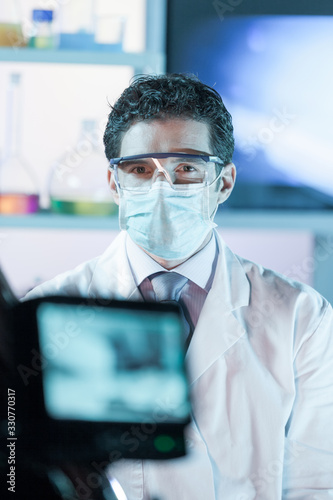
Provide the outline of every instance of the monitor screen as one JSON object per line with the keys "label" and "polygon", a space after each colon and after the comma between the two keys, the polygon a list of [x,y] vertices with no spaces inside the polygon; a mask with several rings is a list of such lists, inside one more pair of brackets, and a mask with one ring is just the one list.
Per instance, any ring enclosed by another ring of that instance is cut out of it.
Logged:
{"label": "monitor screen", "polygon": [[177,57],[169,62],[169,70],[191,72],[220,93],[233,118],[236,144],[234,158],[238,173],[235,191],[227,202],[231,207],[318,208],[333,208],[333,101],[330,96],[333,83],[332,51],[333,47],[333,16],[267,15],[225,17],[222,23],[219,15],[191,23],[177,51]]}
{"label": "monitor screen", "polygon": [[177,422],[185,420],[189,413],[189,405],[183,359],[182,326],[177,315],[169,312],[124,309],[44,302],[37,307],[37,318],[41,355],[44,360],[43,385],[45,408],[50,417],[57,419],[114,422],[131,422],[135,421],[154,422],[157,414],[163,413],[165,422]]}

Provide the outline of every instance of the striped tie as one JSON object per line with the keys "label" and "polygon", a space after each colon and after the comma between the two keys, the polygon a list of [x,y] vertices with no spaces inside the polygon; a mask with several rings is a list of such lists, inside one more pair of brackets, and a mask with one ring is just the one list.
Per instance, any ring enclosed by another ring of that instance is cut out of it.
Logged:
{"label": "striped tie", "polygon": [[193,326],[188,311],[184,304],[180,299],[181,292],[188,281],[186,277],[174,272],[162,272],[152,275],[150,278],[156,297],[156,301],[161,302],[177,302],[181,307],[183,315],[184,328],[186,336],[190,339],[193,331]]}
{"label": "striped tie", "polygon": [[188,280],[187,278],[177,273],[173,272],[161,272],[157,273],[150,278],[156,297],[157,302],[177,301],[179,297],[181,291],[185,285]]}

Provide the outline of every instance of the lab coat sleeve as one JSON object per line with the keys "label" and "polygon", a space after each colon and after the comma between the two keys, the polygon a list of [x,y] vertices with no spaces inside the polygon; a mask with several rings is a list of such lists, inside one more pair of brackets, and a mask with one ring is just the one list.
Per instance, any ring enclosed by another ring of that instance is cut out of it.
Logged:
{"label": "lab coat sleeve", "polygon": [[[304,342],[296,346],[294,366],[295,374],[295,400],[292,412],[287,427],[286,434],[284,464],[284,481],[283,500],[321,500],[333,498],[333,316],[332,307],[324,301],[321,307],[319,318],[311,333],[305,336]],[[296,328],[305,329],[304,317]]]}

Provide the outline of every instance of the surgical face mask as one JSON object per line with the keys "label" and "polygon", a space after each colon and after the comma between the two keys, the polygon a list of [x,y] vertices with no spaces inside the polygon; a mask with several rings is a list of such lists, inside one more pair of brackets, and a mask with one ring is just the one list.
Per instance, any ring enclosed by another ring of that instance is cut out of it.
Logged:
{"label": "surgical face mask", "polygon": [[127,231],[134,242],[148,252],[165,260],[176,260],[189,258],[199,248],[209,233],[216,225],[213,221],[217,208],[217,202],[214,212],[210,214],[209,193],[215,189],[213,185],[208,186],[203,184],[188,185],[181,189],[174,190],[167,181],[155,181],[151,188],[148,192],[134,191],[119,189],[119,198],[120,202],[119,213],[120,228]]}

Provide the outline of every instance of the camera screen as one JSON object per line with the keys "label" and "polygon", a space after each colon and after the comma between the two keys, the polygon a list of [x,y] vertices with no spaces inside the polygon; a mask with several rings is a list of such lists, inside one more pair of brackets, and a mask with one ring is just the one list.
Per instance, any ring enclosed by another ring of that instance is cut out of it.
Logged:
{"label": "camera screen", "polygon": [[183,421],[189,414],[190,408],[186,378],[184,368],[184,354],[181,319],[174,313],[148,310],[88,306],[84,304],[68,304],[54,303],[45,301],[37,306],[37,318],[40,348],[43,361],[43,387],[45,407],[48,414],[52,419],[77,420],[103,422],[126,422],[137,421],[154,422],[157,418],[166,423]]}

